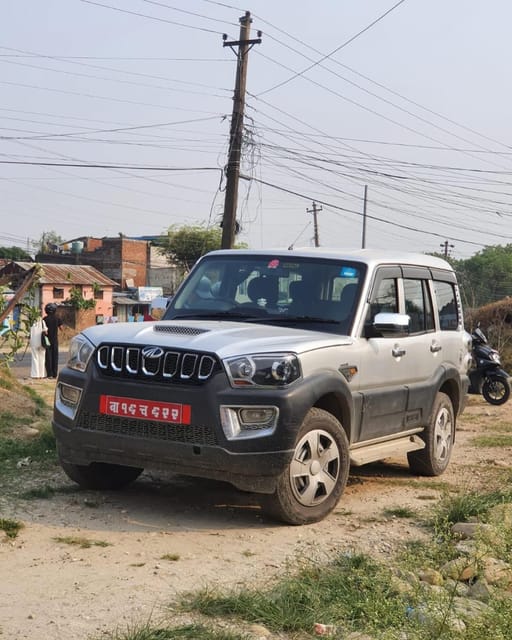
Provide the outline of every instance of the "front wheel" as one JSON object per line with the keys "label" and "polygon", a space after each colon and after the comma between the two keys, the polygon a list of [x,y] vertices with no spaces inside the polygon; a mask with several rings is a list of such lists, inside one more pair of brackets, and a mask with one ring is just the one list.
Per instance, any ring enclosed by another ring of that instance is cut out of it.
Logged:
{"label": "front wheel", "polygon": [[500,405],[506,403],[509,399],[511,390],[509,381],[504,378],[493,376],[489,376],[484,379],[482,387],[482,395],[487,402],[494,405]]}
{"label": "front wheel", "polygon": [[423,432],[419,435],[425,442],[425,448],[407,454],[410,469],[414,473],[426,476],[437,476],[442,474],[448,466],[453,447],[455,435],[455,421],[453,405],[449,396],[444,393],[440,392],[436,396],[430,421]]}
{"label": "front wheel", "polygon": [[320,521],[334,509],[342,494],[347,482],[349,470],[349,447],[347,437],[340,423],[332,414],[320,409],[313,408],[308,413],[299,431],[291,461],[279,477],[275,493],[264,498],[266,510],[275,518],[288,524],[299,525]]}
{"label": "front wheel", "polygon": [[60,463],[67,476],[81,487],[85,489],[104,490],[110,490],[121,489],[137,479],[138,476],[142,473],[143,469],[113,464],[94,462],[88,465],[76,465],[61,461]]}

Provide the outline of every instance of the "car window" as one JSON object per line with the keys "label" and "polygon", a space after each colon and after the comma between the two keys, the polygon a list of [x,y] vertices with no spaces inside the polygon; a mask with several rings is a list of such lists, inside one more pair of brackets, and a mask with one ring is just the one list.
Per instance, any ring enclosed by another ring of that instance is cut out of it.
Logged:
{"label": "car window", "polygon": [[403,279],[405,312],[410,317],[409,330],[410,333],[419,333],[434,330],[434,323],[430,295],[426,280],[422,279],[407,279]]}
{"label": "car window", "polygon": [[386,312],[389,313],[398,313],[397,281],[396,278],[382,278],[373,293],[370,304],[371,314],[372,318],[378,313]]}
{"label": "car window", "polygon": [[459,310],[455,289],[455,286],[451,283],[438,281],[434,281],[434,291],[439,312],[440,330],[447,330],[456,331],[460,325]]}

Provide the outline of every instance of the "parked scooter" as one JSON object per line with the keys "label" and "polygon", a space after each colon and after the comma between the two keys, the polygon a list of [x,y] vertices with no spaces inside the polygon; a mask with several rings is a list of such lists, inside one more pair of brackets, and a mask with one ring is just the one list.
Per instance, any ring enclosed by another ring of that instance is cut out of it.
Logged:
{"label": "parked scooter", "polygon": [[485,400],[491,404],[496,405],[504,404],[509,399],[511,391],[510,377],[507,373],[501,366],[501,360],[498,352],[490,347],[486,337],[480,328],[476,328],[471,335],[472,339],[472,353],[473,363],[469,373],[469,378],[470,382],[469,393],[477,394],[481,393]]}

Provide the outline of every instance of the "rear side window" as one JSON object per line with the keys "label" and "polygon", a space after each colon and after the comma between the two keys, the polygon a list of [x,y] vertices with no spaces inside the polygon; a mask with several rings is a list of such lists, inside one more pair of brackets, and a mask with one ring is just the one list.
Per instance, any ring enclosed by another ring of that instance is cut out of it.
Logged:
{"label": "rear side window", "polygon": [[438,281],[434,281],[434,290],[439,314],[440,326],[441,330],[449,330],[456,331],[459,326],[459,307],[456,294],[455,287],[452,283]]}

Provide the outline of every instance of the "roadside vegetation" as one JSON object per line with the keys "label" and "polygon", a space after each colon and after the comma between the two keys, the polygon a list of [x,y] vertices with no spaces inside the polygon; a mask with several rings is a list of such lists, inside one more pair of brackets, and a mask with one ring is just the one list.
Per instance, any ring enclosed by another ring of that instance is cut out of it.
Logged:
{"label": "roadside vegetation", "polygon": [[57,462],[55,443],[50,423],[51,411],[46,401],[33,389],[18,382],[7,368],[0,366],[0,517],[2,501],[13,495],[19,496],[25,491],[42,491],[41,487],[48,472],[56,468]]}
{"label": "roadside vegetation", "polygon": [[[446,493],[429,514],[417,521],[431,533],[429,540],[407,543],[391,562],[384,563],[357,551],[336,553],[326,563],[303,559],[274,583],[260,587],[247,586],[229,591],[221,591],[207,588],[185,595],[172,604],[170,619],[182,615],[199,620],[179,626],[147,625],[111,633],[108,640],[175,640],[186,638],[197,640],[245,640],[258,638],[302,640],[319,636],[351,640],[509,640],[512,627],[512,487],[485,492]],[[476,525],[474,536],[462,535],[457,527],[472,522]],[[503,570],[499,579],[487,568],[490,557]]]}

